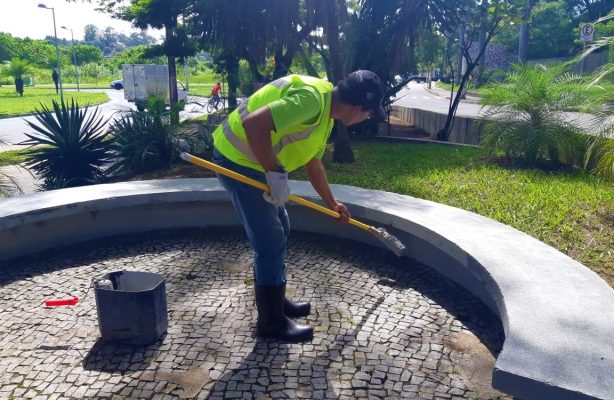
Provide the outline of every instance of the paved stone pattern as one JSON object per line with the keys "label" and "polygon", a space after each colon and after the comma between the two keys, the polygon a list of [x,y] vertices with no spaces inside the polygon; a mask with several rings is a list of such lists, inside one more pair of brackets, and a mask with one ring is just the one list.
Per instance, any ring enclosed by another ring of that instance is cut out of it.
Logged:
{"label": "paved stone pattern", "polygon": [[[400,260],[384,251],[336,239],[296,232],[292,233],[288,254],[288,294],[293,298],[310,300],[314,311],[304,321],[315,327],[315,338],[311,343],[291,344],[253,338],[256,315],[252,290],[251,252],[242,232],[235,230],[191,229],[124,236],[61,249],[18,260],[0,271],[0,399],[170,399],[174,398],[227,399],[458,399],[508,398],[476,391],[476,382],[459,367],[467,357],[455,344],[459,334],[474,335],[496,355],[502,343],[502,326],[486,307],[460,287],[424,267],[405,259]],[[165,275],[169,315],[169,331],[160,341],[145,347],[100,342],[93,289],[76,307],[44,308],[44,299],[74,296],[83,297],[93,277],[123,269],[155,272]]]}

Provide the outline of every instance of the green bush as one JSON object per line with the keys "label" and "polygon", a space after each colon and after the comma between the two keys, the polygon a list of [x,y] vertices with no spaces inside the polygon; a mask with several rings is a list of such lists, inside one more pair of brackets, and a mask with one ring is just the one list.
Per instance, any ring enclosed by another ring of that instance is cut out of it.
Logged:
{"label": "green bush", "polygon": [[570,122],[564,112],[572,110],[580,110],[589,109],[598,105],[598,97],[586,89],[586,85],[580,77],[566,73],[566,64],[551,65],[517,66],[507,76],[507,82],[503,85],[490,85],[486,88],[481,104],[490,107],[484,116],[482,144],[488,148],[504,152],[507,156],[533,166],[544,163],[551,165],[565,164],[575,166],[582,166],[588,143],[588,137],[582,133],[581,127]]}
{"label": "green bush", "polygon": [[166,111],[166,92],[160,91],[149,96],[142,106],[147,111],[132,111],[113,123],[109,129],[112,136],[112,148],[116,154],[117,160],[109,169],[109,173],[119,175],[129,173],[140,173],[162,168],[168,167],[172,161],[179,159],[181,135],[179,131],[180,126],[173,123],[173,114],[179,110]]}
{"label": "green bush", "polygon": [[25,121],[35,132],[25,134],[29,139],[20,144],[33,146],[27,151],[25,166],[35,171],[43,181],[43,188],[47,190],[86,185],[99,182],[104,176],[103,167],[111,160],[110,142],[105,140],[107,136],[105,128],[107,122],[99,113],[98,108],[88,112],[89,106],[81,107],[72,99],[70,106],[64,103],[58,104],[54,99],[52,105],[53,111],[41,103],[41,110],[36,110],[35,114],[36,122]]}

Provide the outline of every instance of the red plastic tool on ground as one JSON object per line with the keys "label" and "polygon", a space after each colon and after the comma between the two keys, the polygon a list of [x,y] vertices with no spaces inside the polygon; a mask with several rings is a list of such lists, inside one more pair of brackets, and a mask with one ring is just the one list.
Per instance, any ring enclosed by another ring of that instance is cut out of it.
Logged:
{"label": "red plastic tool on ground", "polygon": [[46,300],[45,302],[45,306],[47,307],[68,306],[73,306],[77,304],[79,300],[77,296],[69,299],[54,299]]}

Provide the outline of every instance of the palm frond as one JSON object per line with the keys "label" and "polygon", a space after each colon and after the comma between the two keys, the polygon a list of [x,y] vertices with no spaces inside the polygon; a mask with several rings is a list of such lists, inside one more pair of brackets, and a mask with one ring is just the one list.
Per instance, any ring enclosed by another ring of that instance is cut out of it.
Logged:
{"label": "palm frond", "polygon": [[545,162],[555,164],[581,165],[583,155],[587,145],[586,135],[582,134],[579,124],[568,121],[565,112],[596,102],[586,90],[583,79],[579,76],[567,72],[568,65],[556,64],[552,65],[516,66],[508,76],[504,84],[489,86],[482,100],[482,105],[490,107],[482,114],[485,118],[482,143],[486,147],[505,152],[509,156],[534,165]]}

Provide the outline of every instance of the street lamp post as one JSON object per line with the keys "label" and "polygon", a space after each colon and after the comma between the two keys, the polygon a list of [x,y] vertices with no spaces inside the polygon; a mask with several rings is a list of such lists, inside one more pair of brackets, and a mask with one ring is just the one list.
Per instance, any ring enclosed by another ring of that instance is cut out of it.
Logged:
{"label": "street lamp post", "polygon": [[71,32],[72,47],[73,51],[73,56],[75,71],[75,77],[77,85],[78,92],[80,91],[79,82],[79,77],[77,61],[76,50],[74,40],[73,29],[62,26],[61,29],[70,30]]}
{"label": "street lamp post", "polygon": [[58,76],[60,91],[60,95],[62,103],[64,102],[63,92],[62,79],[61,69],[60,64],[59,47],[58,42],[56,25],[54,7],[48,7],[44,4],[40,3],[38,5],[39,8],[49,9],[52,10],[53,19],[54,27],[54,31],[56,50],[56,64],[58,72]]}

